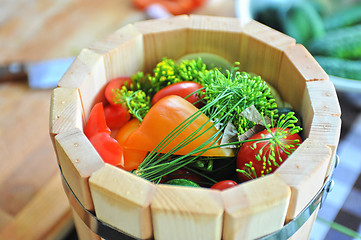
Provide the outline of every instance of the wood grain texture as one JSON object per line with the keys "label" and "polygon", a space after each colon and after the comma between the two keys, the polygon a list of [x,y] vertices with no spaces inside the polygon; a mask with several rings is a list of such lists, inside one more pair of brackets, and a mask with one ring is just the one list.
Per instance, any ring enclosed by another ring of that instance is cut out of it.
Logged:
{"label": "wood grain texture", "polygon": [[116,77],[123,76],[130,76],[143,69],[144,62],[143,39],[141,34],[131,23],[119,29],[113,33],[101,40],[93,44],[93,45],[89,48],[95,52],[103,55],[106,72],[106,77],[108,81]]}
{"label": "wood grain texture", "polygon": [[152,238],[153,234],[152,221],[150,206],[155,189],[154,185],[147,181],[121,169],[105,163],[104,167],[93,173],[89,180],[90,187],[96,214],[99,219],[132,236],[137,238],[146,239]]}
{"label": "wood grain texture", "polygon": [[[26,84],[20,83],[1,83],[0,88],[0,201],[0,239],[22,239],[26,227],[32,239],[46,239],[50,236],[65,234],[71,224],[71,216],[67,200],[62,188],[58,173],[58,167],[56,161],[56,156],[49,137],[49,111],[51,91],[47,90],[40,91],[30,90]],[[30,208],[38,209],[37,212]]]}
{"label": "wood grain texture", "polygon": [[310,237],[311,231],[313,227],[313,225],[317,217],[318,211],[319,211],[319,207],[317,207],[317,208],[314,212],[304,224],[301,228],[299,228],[297,232],[291,237],[287,240],[298,240],[309,239]]}
{"label": "wood grain texture", "polygon": [[198,188],[178,186],[162,185],[157,185],[157,190],[153,199],[151,205],[154,233],[155,239],[176,239],[203,239],[208,240],[221,238],[222,230],[223,210],[223,206],[219,192],[203,188]]}
{"label": "wood grain texture", "polygon": [[162,19],[150,20],[134,23],[135,28],[143,35],[144,55],[144,66],[143,71],[147,72],[151,72],[155,65],[162,60],[162,58],[166,57],[175,59],[179,58],[187,53],[187,28],[189,24],[189,16],[178,16],[170,19]]}
{"label": "wood grain texture", "polygon": [[[69,223],[70,215],[68,209],[68,202],[61,186],[59,176],[57,173],[56,177],[52,178],[27,204],[6,227],[0,231],[0,239],[24,240],[45,239],[52,239],[52,237],[57,236],[62,232],[66,232],[63,228],[70,227]],[[58,219],[65,219],[63,223],[59,222]],[[58,206],[55,209],[54,205]]]}
{"label": "wood grain texture", "polygon": [[72,190],[85,208],[89,210],[94,210],[93,202],[91,196],[88,181],[89,178],[94,172],[103,167],[104,163],[83,132],[78,129],[72,129],[60,133],[55,136],[55,147],[57,154],[60,167],[65,178]]}
{"label": "wood grain texture", "polygon": [[206,52],[216,54],[226,59],[232,64],[237,61],[240,61],[241,43],[241,33],[243,25],[239,19],[211,16],[190,15],[187,42],[187,53]]}
{"label": "wood grain texture", "polygon": [[91,50],[87,49],[83,49],[77,57],[64,75],[59,82],[57,86],[68,88],[75,88],[79,90],[81,100],[83,109],[83,114],[86,121],[94,102],[94,100],[101,90],[107,81],[106,74],[104,59],[103,55],[101,55]]}
{"label": "wood grain texture", "polygon": [[306,89],[306,82],[313,81],[317,81],[328,80],[328,76],[311,55],[304,46],[298,44],[289,47],[285,50],[279,70],[279,78],[277,83],[275,86],[284,100],[291,104],[294,109],[298,112],[302,112],[302,99],[305,93]]}
{"label": "wood grain texture", "polygon": [[278,176],[273,174],[255,180],[246,182],[234,187],[221,192],[222,199],[225,207],[225,211],[223,233],[223,239],[255,239],[276,231],[283,227],[291,194],[291,191],[288,185]]}
{"label": "wood grain texture", "polygon": [[282,63],[283,53],[288,47],[295,45],[295,39],[292,38],[280,32],[274,30],[256,21],[252,21],[246,24],[245,24],[242,30],[241,49],[240,70],[254,73],[259,75],[273,86],[278,88],[278,80]]}
{"label": "wood grain texture", "polygon": [[291,187],[291,198],[287,214],[286,221],[290,221],[300,213],[322,187],[326,174],[327,168],[331,158],[331,149],[321,142],[309,137],[296,150],[276,171],[280,178]]}
{"label": "wood grain texture", "polygon": [[67,0],[56,0],[51,2],[44,0],[34,0],[24,1],[18,0],[16,1],[2,1],[1,5],[0,32],[0,63],[16,61],[30,61],[73,56],[78,55],[82,49],[91,45],[94,41],[98,40],[126,24],[134,21],[143,20],[147,17],[134,7],[131,0],[121,0],[123,1],[110,0],[105,2],[101,0],[87,1],[77,0],[73,1]]}
{"label": "wood grain texture", "polygon": [[52,141],[56,134],[72,129],[76,128],[82,131],[84,123],[82,106],[79,94],[78,89],[70,88],[55,88],[52,93],[50,105],[50,112],[49,129]]}

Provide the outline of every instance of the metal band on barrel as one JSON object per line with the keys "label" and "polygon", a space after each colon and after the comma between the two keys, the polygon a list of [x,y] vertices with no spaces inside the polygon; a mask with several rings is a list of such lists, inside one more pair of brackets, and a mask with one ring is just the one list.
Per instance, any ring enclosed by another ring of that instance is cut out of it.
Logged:
{"label": "metal band on barrel", "polygon": [[[333,173],[338,164],[339,160],[337,155],[333,161],[333,166],[329,175],[326,180],[324,184],[314,197],[301,213],[288,223],[279,230],[275,232],[257,239],[260,240],[273,240],[286,239],[290,238],[293,234],[297,232],[309,218],[319,206],[321,206],[327,195],[332,189],[333,185]],[[72,190],[65,178],[60,168],[64,188],[70,202],[74,210],[80,218],[92,232],[104,239],[109,240],[118,239],[127,240],[131,240],[138,239],[123,232],[100,220],[96,217],[94,213],[86,209],[80,202]]]}

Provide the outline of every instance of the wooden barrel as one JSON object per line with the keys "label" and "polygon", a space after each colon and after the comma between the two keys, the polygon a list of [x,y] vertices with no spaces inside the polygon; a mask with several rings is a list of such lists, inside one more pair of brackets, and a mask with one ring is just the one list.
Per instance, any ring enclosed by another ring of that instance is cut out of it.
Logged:
{"label": "wooden barrel", "polygon": [[[244,23],[234,18],[191,15],[173,17],[168,19],[150,20],[127,25],[81,52],[53,91],[51,104],[50,133],[64,179],[81,205],[100,220],[128,236],[138,239],[255,239],[279,230],[294,219],[307,206],[320,190],[332,168],[331,164],[338,144],[341,124],[340,116],[341,112],[335,90],[327,75],[306,49],[292,38],[255,21]],[[284,100],[290,103],[301,116],[303,123],[303,143],[274,173],[223,191],[219,191],[205,188],[195,188],[164,185],[156,185],[121,169],[104,163],[84,134],[83,129],[96,96],[109,80],[118,76],[129,76],[139,71],[150,72],[163,57],[178,59],[185,55],[198,52],[216,54],[232,62],[239,61],[241,71],[256,73],[277,89]],[[80,239],[101,239],[98,235],[89,230],[90,225],[73,209],[75,225]],[[318,209],[294,235],[291,239],[308,239]]]}

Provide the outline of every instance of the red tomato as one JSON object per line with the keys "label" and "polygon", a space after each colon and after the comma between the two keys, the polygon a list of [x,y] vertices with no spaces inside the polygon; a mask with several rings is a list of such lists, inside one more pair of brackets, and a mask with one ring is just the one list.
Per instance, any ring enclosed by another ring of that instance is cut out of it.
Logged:
{"label": "red tomato", "polygon": [[170,13],[174,15],[187,14],[203,4],[205,0],[134,0],[134,3],[136,7],[142,10],[151,5],[152,4],[160,4],[167,9]]}
{"label": "red tomato", "polygon": [[215,184],[211,187],[211,189],[215,189],[222,190],[233,187],[234,186],[238,185],[235,181],[229,180],[225,180],[221,181]]}
{"label": "red tomato", "polygon": [[108,134],[104,132],[100,132],[89,138],[89,139],[92,144],[97,151],[99,155],[100,155],[104,162],[117,166],[124,168],[123,151],[123,149],[121,145],[113,138]]}
{"label": "red tomato", "polygon": [[[302,141],[301,137],[297,133],[293,134],[289,134],[289,129],[271,128],[272,135],[268,130],[264,130],[250,137],[249,139],[265,139],[244,143],[241,147],[237,155],[237,169],[239,169],[243,172],[237,172],[238,178],[243,181],[246,181],[255,178],[260,177],[273,172],[287,159],[288,155],[286,152],[291,153],[295,150]],[[272,159],[272,149],[274,149],[274,162]],[[258,159],[255,157],[257,156],[261,157]]]}
{"label": "red tomato", "polygon": [[108,125],[110,129],[115,130],[113,129],[118,129],[124,125],[125,123],[129,121],[130,117],[131,117],[129,112],[128,109],[120,104],[113,105],[109,104],[111,105],[107,105],[104,109],[104,113],[107,125]]}
{"label": "red tomato", "polygon": [[195,82],[187,81],[183,81],[185,82],[180,82],[172,84],[162,89],[156,93],[152,99],[152,105],[153,105],[161,99],[167,96],[172,95],[176,95],[181,97],[184,98],[191,94],[186,100],[194,105],[199,108],[203,105],[199,100],[200,100],[197,93],[192,94],[194,92],[198,90],[204,88],[199,84]]}
{"label": "red tomato", "polygon": [[113,100],[115,96],[115,92],[114,94],[115,89],[121,89],[125,82],[128,82],[128,84],[131,84],[131,81],[129,77],[118,77],[113,79],[108,82],[105,88],[105,92],[104,93],[107,100],[110,104],[115,105],[116,105]]}
{"label": "red tomato", "polygon": [[101,132],[105,133],[109,135],[111,132],[108,126],[107,126],[104,114],[103,104],[102,103],[98,103],[96,104],[95,104],[90,113],[88,121],[84,131],[85,135],[89,138],[100,132]]}

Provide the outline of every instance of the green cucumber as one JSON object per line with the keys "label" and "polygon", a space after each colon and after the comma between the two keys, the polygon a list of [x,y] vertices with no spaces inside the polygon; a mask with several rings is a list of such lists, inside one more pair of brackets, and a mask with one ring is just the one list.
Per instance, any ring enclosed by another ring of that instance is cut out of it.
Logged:
{"label": "green cucumber", "polygon": [[312,41],[305,47],[310,51],[312,55],[317,55],[328,56],[347,59],[354,59],[361,58],[361,24],[350,27],[343,28],[328,32],[324,37]]}
{"label": "green cucumber", "polygon": [[186,186],[195,187],[199,187],[201,186],[196,183],[190,180],[186,179],[173,179],[168,181],[167,180],[166,184],[173,185]]}
{"label": "green cucumber", "polygon": [[361,80],[361,60],[348,60],[331,57],[317,56],[315,56],[316,61],[320,64],[323,69],[330,75],[346,78],[350,79]]}
{"label": "green cucumber", "polygon": [[207,67],[209,69],[216,67],[222,71],[229,70],[233,68],[233,66],[229,61],[222,57],[216,54],[208,53],[202,52],[204,53],[192,53],[185,55],[176,61],[179,63],[183,60],[190,60],[197,59],[200,57]]}
{"label": "green cucumber", "polygon": [[284,33],[296,39],[296,41],[302,44],[306,43],[312,39],[316,39],[321,37],[325,35],[325,31],[323,21],[321,17],[317,11],[310,3],[304,2],[300,2],[296,1],[298,2],[293,3],[291,7],[283,14],[283,25]]}
{"label": "green cucumber", "polygon": [[339,28],[347,27],[353,25],[355,25],[361,23],[361,3],[358,3],[358,4],[351,6],[336,12],[324,18],[324,24],[325,28],[327,31],[332,30]]}

